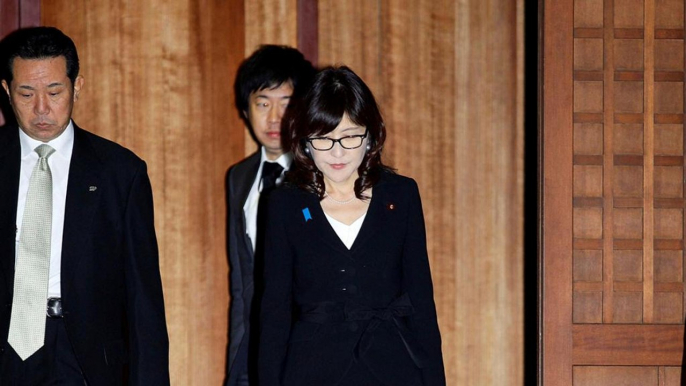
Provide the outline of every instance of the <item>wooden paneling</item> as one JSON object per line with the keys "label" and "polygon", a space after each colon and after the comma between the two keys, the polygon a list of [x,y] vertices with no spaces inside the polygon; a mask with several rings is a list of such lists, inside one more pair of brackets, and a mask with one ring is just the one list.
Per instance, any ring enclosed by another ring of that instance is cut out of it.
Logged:
{"label": "wooden paneling", "polygon": [[520,385],[523,378],[522,222],[523,130],[521,118],[522,77],[522,1],[386,1],[376,2],[319,0],[319,56],[321,65],[342,63],[348,65],[366,81],[377,98],[385,118],[388,132],[385,160],[402,174],[416,178],[421,190],[427,227],[429,248],[448,385]]}
{"label": "wooden paneling", "polygon": [[4,0],[0,2],[0,39],[7,35],[10,32],[20,27],[36,26],[40,24],[40,0]]}
{"label": "wooden paneling", "polygon": [[675,367],[649,366],[644,367],[624,366],[578,366],[574,368],[574,386],[603,386],[613,384],[628,386],[680,386],[680,367]]}
{"label": "wooden paneling", "polygon": [[574,324],[573,329],[573,365],[631,365],[636,366],[681,365],[683,349],[684,330],[683,326],[627,325],[604,325],[596,324],[590,325]]}
{"label": "wooden paneling", "polygon": [[228,166],[244,156],[244,131],[233,106],[233,77],[244,52],[244,17],[242,1],[179,1],[162,3],[154,0],[129,1],[109,0],[96,2],[50,0],[42,3],[42,24],[57,26],[73,38],[79,50],[85,86],[75,109],[75,121],[86,129],[118,142],[131,149],[147,161],[154,192],[157,234],[160,247],[162,275],[170,340],[171,379],[173,385],[219,385],[224,377],[225,353],[227,339],[228,271],[225,246],[224,174]]}
{"label": "wooden paneling", "polygon": [[[682,0],[566,0],[546,2],[544,19],[543,170],[543,205],[543,383],[547,385],[646,384],[674,384],[680,370],[663,366],[681,365],[683,351],[684,291],[684,131],[684,4]],[[571,249],[548,236],[573,238]],[[573,272],[557,272],[559,267],[569,267],[571,262]],[[572,175],[559,172],[572,167]],[[569,275],[574,281],[569,293]]]}
{"label": "wooden paneling", "polygon": [[623,367],[597,366],[578,366],[574,368],[574,386],[602,386],[610,384],[620,384],[624,386],[658,386],[658,367]]}
{"label": "wooden paneling", "polygon": [[[385,73],[383,66],[387,66],[388,62],[380,53],[380,46],[382,37],[380,17],[382,7],[380,2],[361,0],[340,1],[328,0],[319,0],[319,64],[323,66],[327,65],[344,64],[350,67],[364,80],[379,102],[383,99],[383,89],[381,85],[381,74]],[[381,103],[382,113],[386,113],[385,106]]]}
{"label": "wooden paneling", "polygon": [[[573,267],[573,245],[576,250],[585,250],[576,256],[586,254],[602,258],[603,245],[595,240],[574,239],[572,203],[591,203],[594,207],[602,209],[605,204],[602,200],[593,200],[598,190],[597,185],[586,198],[582,196],[573,201],[573,159],[575,165],[578,156],[572,154],[601,156],[603,147],[602,114],[574,113],[575,98],[571,90],[574,84],[573,63],[584,68],[584,62],[578,59],[574,61],[572,49],[574,39],[568,34],[576,18],[585,30],[576,29],[575,34],[582,38],[595,37],[602,34],[585,32],[602,24],[602,2],[586,1],[587,7],[574,7],[570,1],[544,1],[543,49],[542,124],[543,125],[541,179],[543,186],[540,206],[542,214],[542,283],[542,343],[539,348],[541,355],[541,384],[548,386],[571,385],[572,379],[571,344],[572,339],[571,330],[573,317],[575,321],[598,322],[602,317],[602,308],[597,290],[593,293],[580,292],[574,299],[577,313],[573,316],[571,311]],[[596,262],[594,275],[585,276],[598,278],[602,263]],[[576,147],[571,147],[573,137],[581,140]]]}
{"label": "wooden paneling", "polygon": [[319,18],[319,9],[318,0],[297,0],[298,9],[297,10],[297,31],[298,49],[302,52],[306,59],[310,61],[315,66],[317,66],[318,60],[318,48],[319,34],[318,30]]}

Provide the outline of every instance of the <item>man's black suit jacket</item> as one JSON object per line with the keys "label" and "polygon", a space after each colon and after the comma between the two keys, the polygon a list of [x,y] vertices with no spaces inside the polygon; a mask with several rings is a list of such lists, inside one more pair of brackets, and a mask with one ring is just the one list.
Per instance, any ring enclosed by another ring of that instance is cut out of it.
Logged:
{"label": "man's black suit jacket", "polygon": [[[61,266],[61,292],[66,330],[88,384],[118,386],[123,384],[147,386],[169,384],[168,359],[168,339],[158,258],[158,249],[154,227],[152,193],[145,163],[127,149],[75,126],[74,143],[68,178]],[[14,279],[16,215],[20,169],[20,144],[17,126],[8,126],[0,130],[0,342],[6,348],[10,320]]]}
{"label": "man's black suit jacket", "polygon": [[251,310],[254,293],[254,253],[251,241],[246,232],[246,220],[243,209],[251,188],[257,176],[261,155],[258,151],[230,168],[226,178],[226,198],[228,210],[227,233],[227,246],[230,268],[230,293],[231,299],[230,312],[229,345],[227,357],[227,377],[226,386],[235,386],[239,374],[249,371],[246,367],[249,359]]}
{"label": "man's black suit jacket", "polygon": [[265,244],[264,280],[265,288],[262,301],[261,330],[259,353],[259,386],[296,385],[342,385],[347,371],[353,366],[365,366],[377,380],[368,379],[369,384],[441,386],[445,384],[440,335],[437,322],[426,244],[425,228],[418,188],[414,180],[385,172],[374,188],[365,220],[350,250],[345,246],[327,220],[316,195],[294,187],[278,188],[270,197]]}

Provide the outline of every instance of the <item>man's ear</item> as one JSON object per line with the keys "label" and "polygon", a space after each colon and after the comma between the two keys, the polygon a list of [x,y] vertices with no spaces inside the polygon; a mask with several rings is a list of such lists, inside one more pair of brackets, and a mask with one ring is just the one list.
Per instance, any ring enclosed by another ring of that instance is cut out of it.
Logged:
{"label": "man's ear", "polygon": [[74,95],[73,97],[74,101],[77,101],[82,88],[85,81],[83,77],[80,75],[75,79],[74,86]]}
{"label": "man's ear", "polygon": [[2,83],[2,86],[7,94],[7,95],[11,102],[10,92],[9,90],[9,86],[6,81],[6,80],[3,79],[1,83]]}

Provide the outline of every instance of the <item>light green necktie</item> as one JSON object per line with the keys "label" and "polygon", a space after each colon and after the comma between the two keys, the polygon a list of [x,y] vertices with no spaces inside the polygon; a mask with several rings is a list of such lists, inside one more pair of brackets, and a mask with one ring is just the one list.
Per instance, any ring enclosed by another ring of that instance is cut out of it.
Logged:
{"label": "light green necktie", "polygon": [[52,176],[47,160],[55,150],[44,143],[35,149],[39,156],[39,160],[34,168],[30,178],[22,222],[15,270],[13,299],[8,342],[24,361],[44,345],[49,268],[50,264],[52,212]]}

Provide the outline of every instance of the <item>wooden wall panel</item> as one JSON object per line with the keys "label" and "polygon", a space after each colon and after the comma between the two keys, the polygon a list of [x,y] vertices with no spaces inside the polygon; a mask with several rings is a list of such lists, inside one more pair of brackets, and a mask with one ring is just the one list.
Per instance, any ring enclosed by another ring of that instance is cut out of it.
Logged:
{"label": "wooden wall panel", "polygon": [[227,336],[228,276],[225,242],[224,174],[228,166],[243,157],[245,133],[233,106],[232,84],[237,65],[244,58],[244,14],[242,1],[179,1],[162,3],[153,0],[131,1],[110,0],[94,2],[50,0],[42,3],[42,24],[57,26],[74,39],[80,53],[85,86],[75,110],[75,121],[86,129],[116,141],[131,149],[147,161],[154,192],[157,232],[161,255],[161,267],[170,339],[171,376],[173,385],[219,385],[223,379]]}
{"label": "wooden wall panel", "polygon": [[[459,1],[456,11],[456,68],[454,113],[449,106],[443,114],[456,114],[455,165],[456,226],[451,232],[457,240],[456,249],[457,290],[455,296],[456,329],[458,338],[456,364],[459,370],[456,384],[521,385],[522,367],[522,308],[523,226],[522,209],[523,150],[522,95],[523,1]],[[451,237],[440,226],[435,227],[438,244]],[[438,70],[433,83],[443,89],[451,86],[440,81],[442,71]],[[471,347],[482,347],[478,356],[470,355]],[[434,212],[441,213],[442,205],[434,202]],[[439,105],[446,100],[437,96],[432,104]],[[436,261],[440,263],[451,257],[447,255]],[[434,50],[434,56],[441,57],[441,50]]]}
{"label": "wooden wall panel", "polygon": [[573,386],[603,386],[611,384],[617,384],[625,386],[676,386],[681,385],[680,378],[680,367],[648,366],[644,367],[624,366],[579,366],[574,368],[574,381]]}
{"label": "wooden wall panel", "polygon": [[[582,122],[588,125],[579,126],[579,131],[573,131],[573,50],[573,39],[568,32],[572,29],[575,20],[585,21],[585,27],[594,27],[602,23],[602,1],[587,1],[587,7],[574,7],[571,1],[545,0],[542,5],[544,13],[542,56],[543,69],[541,90],[544,103],[540,114],[543,131],[540,140],[542,144],[540,215],[542,232],[541,237],[541,293],[540,305],[543,311],[541,315],[539,350],[541,361],[539,365],[539,384],[549,386],[571,386],[572,376],[571,343],[572,312],[569,303],[572,298],[573,259],[585,254],[593,256],[596,273],[580,277],[598,279],[602,265],[602,244],[592,243],[594,248],[585,248],[574,257],[572,253],[572,245],[587,243],[585,238],[573,240],[573,211],[570,207],[571,197],[573,193],[573,149],[585,154],[587,158],[596,159],[602,152],[602,131],[597,122]],[[578,311],[574,319],[581,321],[600,321],[602,312],[597,293],[575,298]],[[602,200],[581,197],[576,201],[602,208]],[[576,59],[576,64],[583,65],[584,61]],[[596,115],[585,113],[584,117]]]}
{"label": "wooden wall panel", "polygon": [[365,79],[376,96],[386,120],[389,138],[384,159],[401,173],[417,179],[422,195],[427,226],[429,250],[449,385],[520,385],[523,381],[522,217],[523,129],[521,118],[522,98],[522,1],[386,1],[376,2],[319,0],[319,56],[321,65],[341,63],[348,65]]}
{"label": "wooden wall panel", "polygon": [[[329,0],[319,0],[319,62],[320,66],[343,64],[347,65],[362,77],[377,99],[382,100],[384,91],[381,84],[382,65],[388,65],[387,61],[383,61],[379,52],[382,37],[379,17],[381,10],[381,3],[362,0],[341,1]],[[383,114],[385,106],[381,105]]]}

